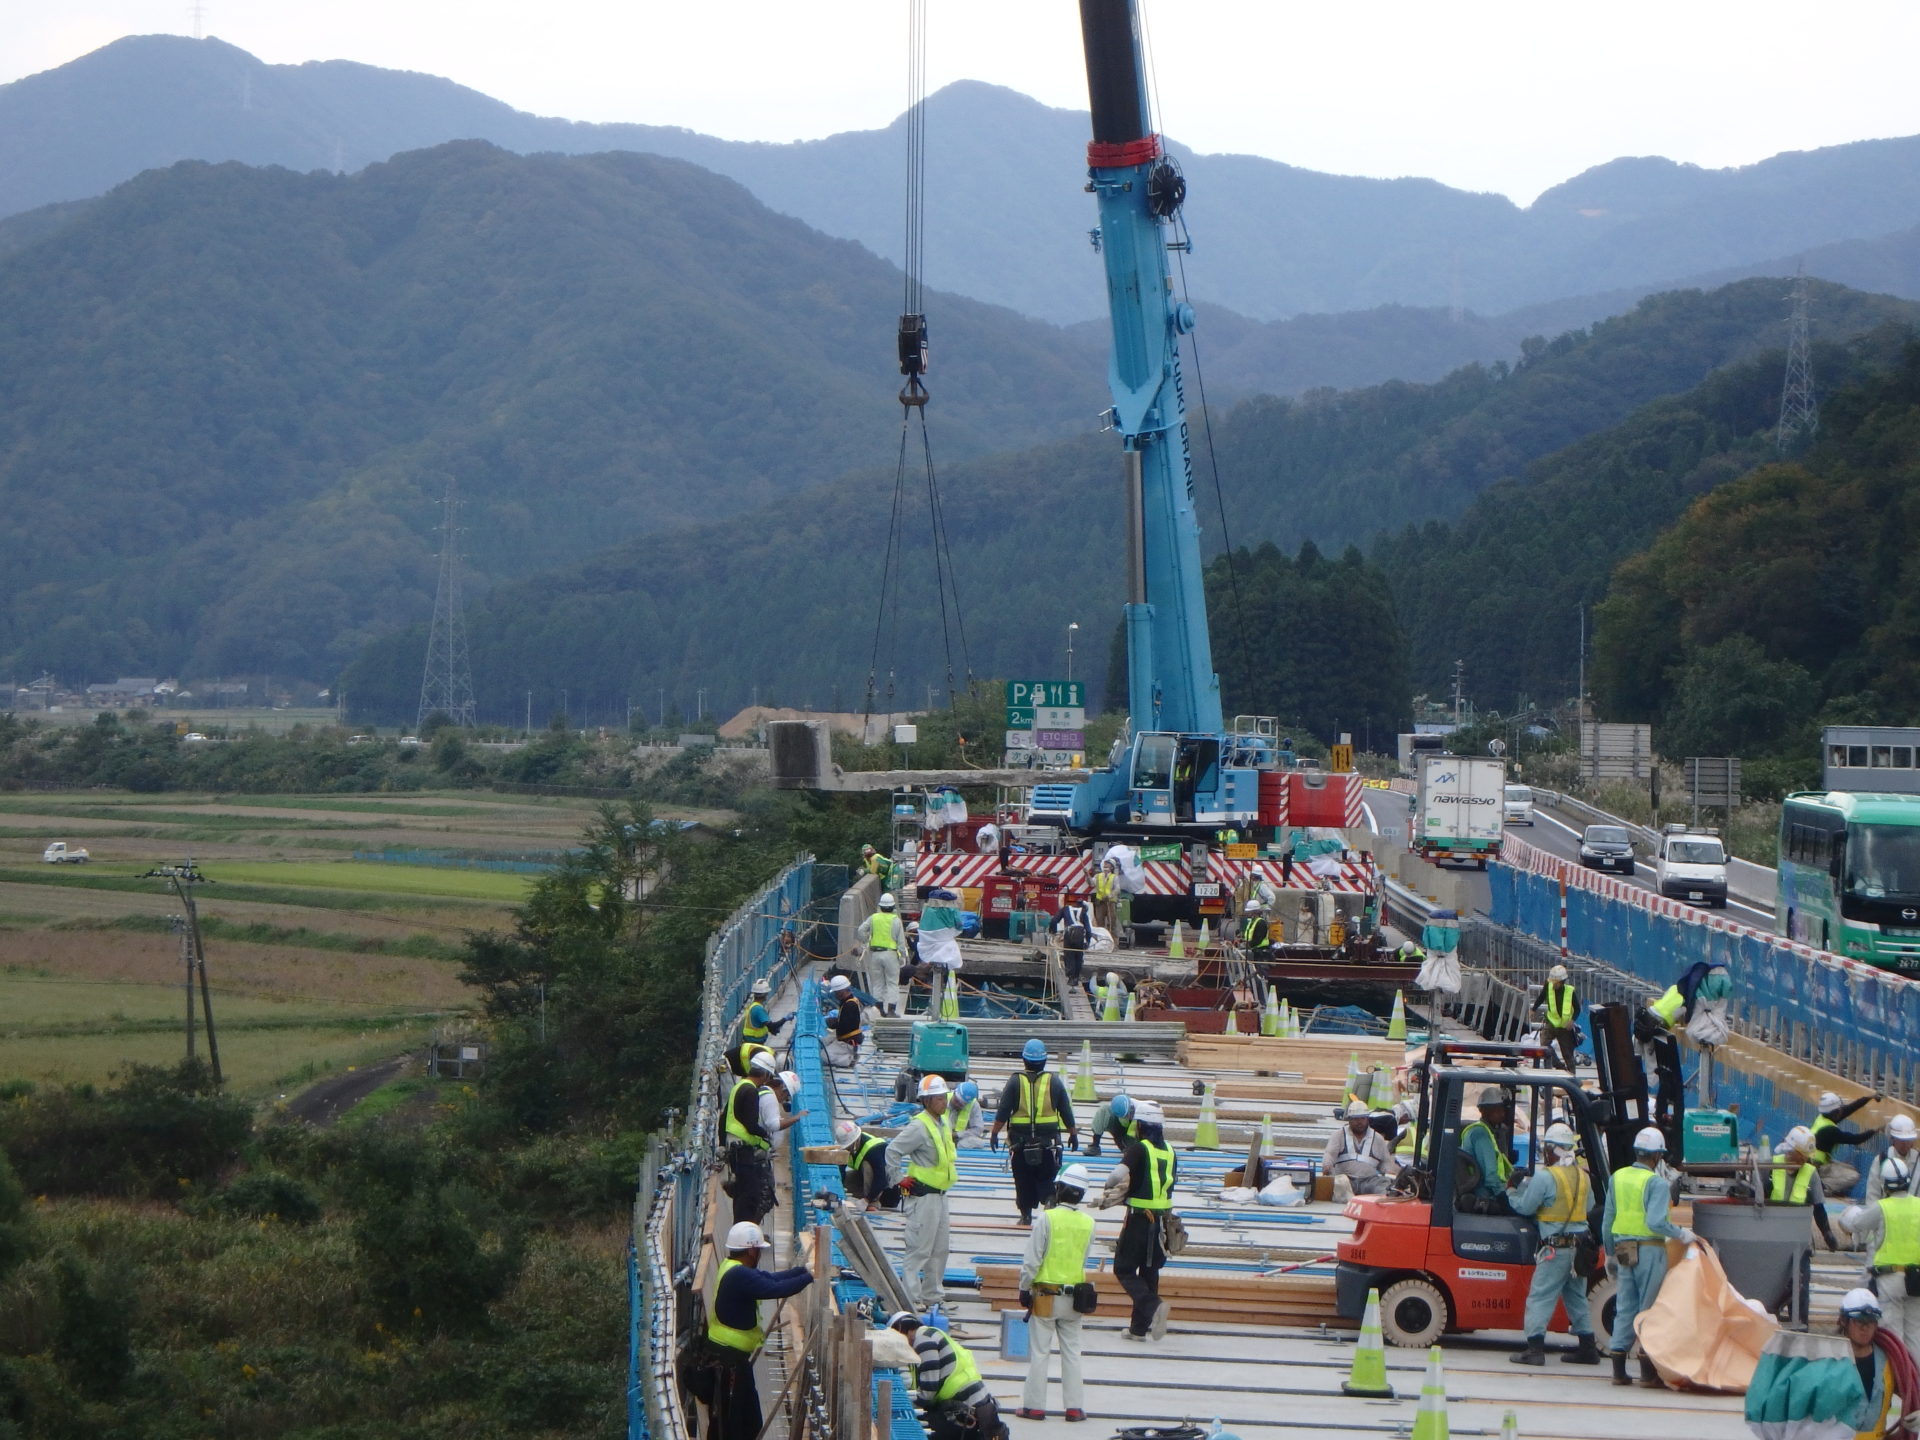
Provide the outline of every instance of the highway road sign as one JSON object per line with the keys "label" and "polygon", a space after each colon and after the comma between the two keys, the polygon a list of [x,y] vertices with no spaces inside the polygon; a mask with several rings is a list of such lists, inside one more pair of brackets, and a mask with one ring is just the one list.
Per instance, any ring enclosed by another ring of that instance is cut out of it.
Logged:
{"label": "highway road sign", "polygon": [[1030,729],[1010,729],[1005,732],[1004,741],[1005,748],[1010,750],[1023,749],[1031,749],[1036,747],[1035,733]]}
{"label": "highway road sign", "polygon": [[1685,760],[1685,772],[1691,803],[1697,807],[1736,807],[1741,801],[1741,760],[1736,757],[1690,757]]}
{"label": "highway road sign", "polygon": [[1056,680],[1009,681],[1006,688],[1006,704],[1010,707],[1053,706],[1085,709],[1084,682]]}
{"label": "highway road sign", "polygon": [[1009,705],[1006,710],[1006,725],[1008,729],[1049,730],[1075,730],[1085,728],[1085,710],[1081,707],[1039,705],[1015,706]]}
{"label": "highway road sign", "polygon": [[1353,768],[1353,748],[1351,744],[1333,744],[1329,750],[1329,768],[1336,773],[1350,773]]}
{"label": "highway road sign", "polygon": [[1053,729],[1036,729],[1032,734],[1038,748],[1048,750],[1071,751],[1079,751],[1084,749],[1084,732],[1078,729],[1063,730]]}

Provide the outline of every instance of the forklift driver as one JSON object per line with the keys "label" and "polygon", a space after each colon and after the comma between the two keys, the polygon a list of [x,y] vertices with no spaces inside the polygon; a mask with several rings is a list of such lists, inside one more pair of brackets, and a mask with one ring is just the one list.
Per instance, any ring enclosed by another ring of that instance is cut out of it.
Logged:
{"label": "forklift driver", "polygon": [[1512,1162],[1502,1150],[1495,1130],[1507,1130],[1511,1120],[1511,1106],[1505,1091],[1491,1085],[1481,1091],[1478,1100],[1479,1118],[1463,1127],[1459,1137],[1456,1188],[1459,1208],[1477,1214],[1512,1214],[1507,1194],[1507,1182],[1512,1172]]}

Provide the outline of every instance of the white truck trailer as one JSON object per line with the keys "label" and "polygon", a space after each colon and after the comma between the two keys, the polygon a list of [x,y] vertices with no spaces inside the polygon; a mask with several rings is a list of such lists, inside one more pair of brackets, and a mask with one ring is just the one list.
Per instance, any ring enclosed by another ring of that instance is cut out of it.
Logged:
{"label": "white truck trailer", "polygon": [[1415,803],[1411,849],[1432,861],[1471,861],[1484,870],[1489,859],[1499,857],[1504,830],[1505,762],[1499,758],[1431,754],[1421,757]]}

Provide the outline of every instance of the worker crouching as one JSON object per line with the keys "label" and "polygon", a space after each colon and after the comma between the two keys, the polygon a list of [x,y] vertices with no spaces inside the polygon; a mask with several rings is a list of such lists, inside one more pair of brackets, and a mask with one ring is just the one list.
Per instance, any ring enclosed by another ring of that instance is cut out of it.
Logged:
{"label": "worker crouching", "polygon": [[1107,1176],[1100,1202],[1100,1209],[1125,1201],[1126,1215],[1115,1248],[1114,1274],[1132,1300],[1130,1324],[1121,1337],[1137,1342],[1164,1337],[1171,1307],[1158,1296],[1159,1274],[1169,1257],[1168,1232],[1177,1168],[1176,1156],[1165,1140],[1161,1107],[1155,1102],[1142,1100],[1134,1106],[1135,1138],[1122,1150],[1122,1162]]}
{"label": "worker crouching", "polygon": [[1515,1213],[1536,1217],[1541,1241],[1535,1261],[1524,1313],[1525,1349],[1509,1358],[1514,1363],[1536,1366],[1544,1365],[1546,1333],[1557,1304],[1564,1304],[1578,1348],[1561,1356],[1566,1363],[1597,1364],[1599,1359],[1588,1298],[1588,1283],[1598,1259],[1590,1234],[1589,1219],[1595,1196],[1587,1169],[1578,1159],[1576,1134],[1565,1123],[1555,1123],[1544,1133],[1542,1149],[1543,1163],[1528,1176],[1514,1175],[1510,1202]]}
{"label": "worker crouching", "polygon": [[1052,1348],[1058,1341],[1065,1420],[1084,1421],[1081,1357],[1081,1317],[1093,1310],[1096,1297],[1087,1278],[1086,1261],[1094,1231],[1094,1217],[1081,1207],[1092,1182],[1086,1167],[1076,1163],[1062,1172],[1056,1184],[1053,1203],[1036,1216],[1019,1274],[1020,1300],[1030,1314],[1029,1367],[1023,1390],[1021,1418],[1044,1419]]}
{"label": "worker crouching", "polygon": [[890,1317],[889,1328],[907,1337],[914,1348],[916,1402],[923,1411],[930,1440],[1007,1440],[1010,1431],[1000,1417],[997,1401],[987,1390],[971,1352],[942,1329],[922,1323],[920,1316],[903,1310]]}
{"label": "worker crouching", "polygon": [[[1616,1282],[1615,1321],[1612,1339],[1613,1384],[1623,1386],[1631,1384],[1625,1368],[1636,1337],[1634,1317],[1651,1308],[1667,1273],[1666,1238],[1690,1243],[1696,1238],[1690,1229],[1673,1225],[1669,1219],[1670,1182],[1656,1171],[1665,1152],[1665,1138],[1659,1130],[1647,1126],[1634,1137],[1635,1161],[1612,1174],[1603,1219],[1603,1242],[1609,1254]],[[1649,1388],[1665,1388],[1651,1360],[1642,1354],[1640,1361],[1640,1383]]]}

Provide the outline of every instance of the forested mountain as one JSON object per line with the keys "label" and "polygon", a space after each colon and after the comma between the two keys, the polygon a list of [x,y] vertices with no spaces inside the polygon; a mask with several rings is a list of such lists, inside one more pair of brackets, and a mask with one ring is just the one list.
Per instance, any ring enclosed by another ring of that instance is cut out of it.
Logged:
{"label": "forested mountain", "polygon": [[[432,598],[438,498],[454,475],[466,501],[462,547],[478,582],[562,565],[639,532],[725,517],[896,454],[898,272],[859,247],[770,212],[730,180],[656,156],[522,157],[468,141],[405,156],[350,177],[192,163],[143,175],[0,262],[0,574],[0,664],[88,678],[130,673],[263,671],[325,679],[372,635],[427,613]],[[936,298],[937,439],[946,457],[1007,448],[1086,426],[1103,402],[1097,353],[1085,338],[968,301]]]}
{"label": "forested mountain", "polygon": [[[1698,499],[1774,458],[1784,358],[1776,351],[1718,372],[1692,391],[1647,405],[1620,424],[1588,437],[1485,490],[1454,522],[1409,529],[1376,545],[1372,558],[1390,575],[1397,608],[1410,633],[1416,685],[1440,688],[1457,658],[1465,660],[1468,691],[1489,708],[1508,709],[1524,696],[1534,703],[1556,703],[1575,692],[1581,610],[1604,599],[1615,567],[1654,540]],[[1879,327],[1847,344],[1816,344],[1813,363],[1823,389],[1845,387],[1889,364],[1912,332],[1912,319]],[[1620,718],[1615,699],[1639,712],[1655,705],[1655,685],[1636,669],[1637,681],[1621,680],[1600,690],[1608,718]],[[1798,594],[1788,604],[1819,605],[1818,596]],[[1657,677],[1667,662],[1650,660]]]}
{"label": "forested mountain", "polygon": [[[704,685],[716,710],[750,699],[859,705],[874,655],[875,619],[891,504],[881,477],[862,474],[716,527],[628,544],[579,568],[497,591],[473,620],[474,670],[483,705],[505,719],[527,689],[594,697],[601,711],[627,696],[690,695]],[[1311,539],[1326,552],[1430,516],[1453,517],[1488,486],[1525,475],[1530,464],[1615,424],[1658,396],[1688,391],[1716,370],[1785,340],[1779,285],[1750,281],[1721,291],[1660,296],[1592,331],[1529,344],[1517,365],[1468,369],[1432,386],[1398,385],[1295,402],[1253,401],[1235,408],[1214,426],[1223,494],[1236,548],[1271,542],[1289,553]],[[1118,458],[1108,436],[946,468],[941,479],[975,673],[997,677],[1057,670],[1067,623],[1078,620],[1089,639],[1106,636],[1122,601]],[[904,599],[881,631],[900,647],[879,653],[880,688],[891,668],[900,704],[947,684],[931,552],[920,538],[906,554]],[[416,631],[376,645],[347,683],[362,713],[393,719],[412,712],[425,636]],[[1447,613],[1429,610],[1417,555],[1396,549],[1387,562],[1417,681],[1457,656]],[[1886,320],[1920,317],[1912,304],[1815,286],[1820,335],[1841,338]],[[1342,607],[1322,603],[1317,631],[1288,621],[1286,642],[1309,649],[1337,636],[1332,653],[1350,647]],[[1214,595],[1212,624],[1216,667],[1226,670],[1238,639],[1228,597]],[[1222,546],[1201,429],[1194,440],[1208,550]],[[1679,512],[1677,505],[1656,516],[1596,569],[1596,599],[1610,565]],[[1551,562],[1549,582],[1576,571],[1590,540],[1576,527],[1569,555]],[[1526,575],[1506,580],[1522,621],[1535,600]],[[1777,402],[1778,351],[1752,371]],[[912,524],[926,531],[922,499]]]}
{"label": "forested mountain", "polygon": [[1816,753],[1815,721],[1911,724],[1920,712],[1920,559],[1912,542],[1920,530],[1920,344],[1910,339],[1886,365],[1825,399],[1817,444],[1790,462],[1766,464],[1696,500],[1653,544],[1621,565],[1596,616],[1595,695],[1618,718],[1655,722],[1665,753],[1805,757]]}
{"label": "forested mountain", "polygon": [[[1785,154],[1749,166],[1713,171],[1649,156],[1616,160],[1565,181],[1522,210],[1501,196],[1472,194],[1420,179],[1379,180],[1322,174],[1255,157],[1193,154],[1172,144],[1188,170],[1196,251],[1189,266],[1196,297],[1258,319],[1399,305],[1496,314],[1557,299],[1668,284],[1838,242],[1885,236],[1920,223],[1920,136]],[[580,124],[528,115],[444,79],[337,61],[271,67],[220,41],[150,36],[126,38],[65,66],[0,87],[0,214],[96,194],[142,170],[188,158],[352,170],[402,151],[470,137],[524,152],[633,149],[683,158],[741,181],[767,205],[890,257],[900,254],[904,124],[792,144],[729,143],[673,127]],[[1061,322],[1101,316],[1101,280],[1085,240],[1094,212],[1080,185],[1088,119],[993,86],[962,81],[928,101],[928,276],[934,285]]]}

